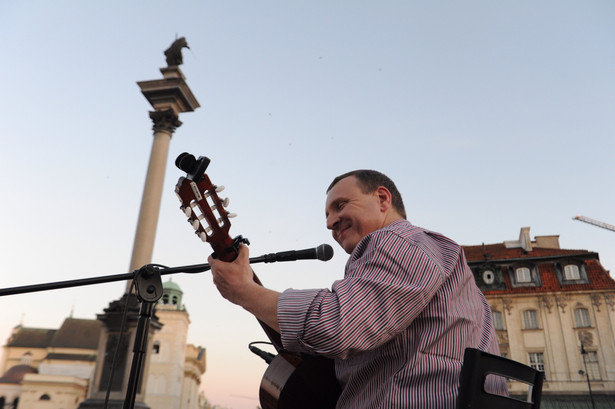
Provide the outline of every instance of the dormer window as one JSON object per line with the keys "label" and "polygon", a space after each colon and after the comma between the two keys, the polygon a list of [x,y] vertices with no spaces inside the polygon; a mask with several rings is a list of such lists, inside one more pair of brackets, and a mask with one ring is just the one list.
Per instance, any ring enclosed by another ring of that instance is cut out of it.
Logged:
{"label": "dormer window", "polygon": [[477,284],[481,290],[502,290],[506,289],[506,286],[501,266],[489,262],[485,262],[480,265],[473,267],[472,270]]}
{"label": "dormer window", "polygon": [[569,264],[564,266],[564,279],[567,280],[578,280],[581,278],[580,275],[580,271],[578,266],[574,264]]}
{"label": "dormer window", "polygon": [[494,283],[495,277],[494,271],[490,270],[484,270],[482,276],[483,280],[485,284],[490,285]]}
{"label": "dormer window", "polygon": [[527,267],[519,267],[515,269],[515,279],[517,283],[527,283],[532,282],[530,269]]}
{"label": "dormer window", "polygon": [[580,260],[573,260],[570,259],[566,260],[562,260],[555,263],[557,277],[562,285],[585,284],[589,282],[584,262]]}
{"label": "dormer window", "polygon": [[525,262],[512,265],[508,267],[510,279],[513,287],[541,286],[540,279],[538,269],[535,265]]}

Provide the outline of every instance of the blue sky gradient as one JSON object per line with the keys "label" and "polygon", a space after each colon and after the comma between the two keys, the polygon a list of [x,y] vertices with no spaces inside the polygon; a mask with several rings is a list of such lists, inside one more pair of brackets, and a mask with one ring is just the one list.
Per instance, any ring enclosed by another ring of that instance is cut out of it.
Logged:
{"label": "blue sky gradient", "polygon": [[[252,256],[331,243],[337,252],[331,262],[307,261],[254,267],[263,282],[276,289],[326,287],[342,276],[346,257],[324,228],[324,193],[332,177],[355,168],[375,168],[393,177],[404,197],[411,222],[444,233],[461,244],[497,243],[518,238],[520,227],[531,226],[531,235],[559,235],[562,248],[597,251],[606,269],[615,268],[615,232],[571,220],[577,213],[615,225],[614,161],[615,97],[615,4],[611,1],[380,1],[265,1],[91,2],[34,0],[1,4],[0,21],[4,57],[0,69],[0,110],[2,117],[0,244],[3,255],[3,287],[9,287],[127,272],[152,140],[149,106],[135,82],[162,78],[158,69],[166,65],[163,52],[177,36],[186,36],[191,49],[184,51],[183,73],[202,108],[180,116],[183,123],[172,139],[153,262],[173,266],[203,263],[211,250],[192,235],[172,189],[181,174],[172,164],[178,154],[185,151],[211,158],[208,174],[214,183],[224,185],[235,213],[231,234],[250,238]],[[208,367],[202,386],[211,402],[235,409],[254,408],[265,363],[248,351],[247,343],[265,338],[257,323],[241,309],[220,299],[207,274],[173,276],[184,291],[184,299],[192,321],[188,341],[207,348]],[[73,308],[76,318],[93,318],[124,292],[123,283],[2,298],[0,302],[0,339],[6,339],[14,325],[57,328]]]}

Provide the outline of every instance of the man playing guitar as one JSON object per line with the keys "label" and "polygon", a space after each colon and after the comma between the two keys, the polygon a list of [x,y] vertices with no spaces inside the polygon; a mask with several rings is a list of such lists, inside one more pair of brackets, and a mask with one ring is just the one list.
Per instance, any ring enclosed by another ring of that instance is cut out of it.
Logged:
{"label": "man playing guitar", "polygon": [[407,220],[402,198],[393,182],[379,171],[359,170],[337,176],[328,188],[325,207],[327,228],[331,230],[333,237],[350,256],[346,265],[344,278],[333,283],[331,289],[273,291],[255,282],[249,259],[248,246],[240,245],[237,257],[232,261],[209,257],[214,283],[223,297],[245,309],[280,334],[283,350],[326,357],[334,360],[335,372],[341,391],[335,407],[342,409],[383,408],[454,408],[464,351],[468,346],[499,355],[490,308],[476,284],[461,247],[442,235],[413,225]]}

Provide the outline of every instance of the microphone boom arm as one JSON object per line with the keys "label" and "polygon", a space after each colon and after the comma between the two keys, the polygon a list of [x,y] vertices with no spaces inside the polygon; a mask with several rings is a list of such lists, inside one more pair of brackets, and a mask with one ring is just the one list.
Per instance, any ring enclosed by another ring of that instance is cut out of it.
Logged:
{"label": "microphone boom arm", "polygon": [[[0,289],[0,297],[2,296],[36,292],[105,283],[119,281],[125,281],[133,279],[140,270],[136,270],[131,273],[117,274],[97,277],[30,285]],[[249,259],[250,264],[261,263],[269,263],[281,261],[294,261],[302,259],[318,259],[323,261],[327,261],[331,259],[333,255],[333,250],[329,244],[323,244],[315,248],[302,250],[294,250],[276,253],[272,253]],[[208,271],[212,268],[208,263],[175,267],[169,267],[153,264],[149,264],[140,268],[153,268],[161,275],[165,275],[179,273],[184,273],[193,274]]]}

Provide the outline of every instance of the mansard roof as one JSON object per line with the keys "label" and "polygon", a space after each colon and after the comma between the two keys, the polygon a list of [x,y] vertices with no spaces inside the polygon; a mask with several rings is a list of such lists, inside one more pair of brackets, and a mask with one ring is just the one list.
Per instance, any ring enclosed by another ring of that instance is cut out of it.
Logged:
{"label": "mansard roof", "polygon": [[496,244],[487,244],[464,246],[463,247],[468,262],[493,261],[505,261],[527,259],[554,258],[577,256],[585,258],[588,257],[597,257],[597,253],[591,252],[587,250],[575,250],[555,248],[548,248],[534,247],[529,251],[519,247],[507,247],[505,243],[500,243]]}
{"label": "mansard roof", "polygon": [[[529,241],[529,228],[523,228],[519,241],[511,241],[493,244],[462,246],[469,265],[475,272],[475,277],[480,288],[486,295],[540,293],[548,292],[604,290],[615,291],[615,281],[600,263],[598,253],[580,249],[560,249],[557,236],[537,237],[535,241]],[[512,267],[526,264],[536,266],[540,279],[536,285],[513,285],[510,272]],[[561,277],[562,266],[572,263],[585,266],[586,279],[563,283]],[[502,282],[492,285],[486,285],[480,276],[480,271],[490,265],[499,267]]]}
{"label": "mansard roof", "polygon": [[46,348],[55,334],[57,330],[53,329],[32,328],[18,327],[13,332],[7,343],[7,346],[12,347],[37,348]]}
{"label": "mansard roof", "polygon": [[54,336],[49,345],[50,347],[63,348],[97,349],[102,323],[97,320],[81,319],[67,318],[63,323]]}
{"label": "mansard roof", "polygon": [[42,348],[52,347],[57,348],[66,348],[97,349],[102,323],[97,320],[66,318],[59,330],[50,329],[32,328],[27,328],[21,327],[16,329],[9,340],[6,346],[13,347]]}

